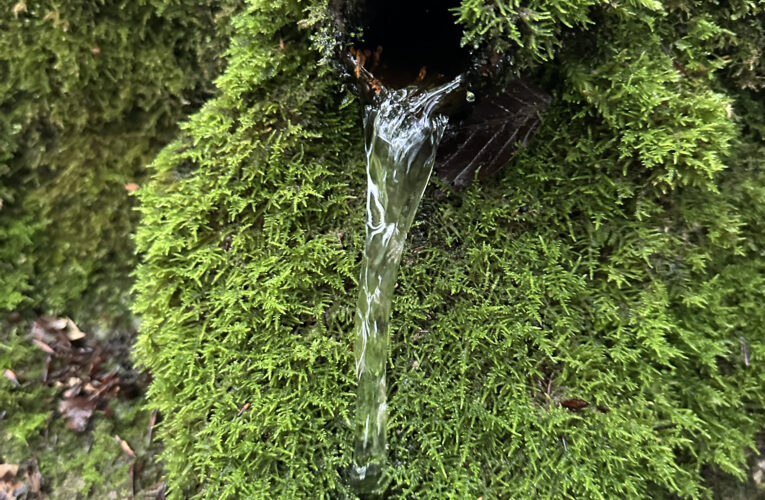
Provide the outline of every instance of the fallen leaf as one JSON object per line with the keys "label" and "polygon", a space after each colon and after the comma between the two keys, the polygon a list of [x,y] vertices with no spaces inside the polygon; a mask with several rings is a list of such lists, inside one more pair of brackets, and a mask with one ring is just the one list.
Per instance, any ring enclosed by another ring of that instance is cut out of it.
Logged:
{"label": "fallen leaf", "polygon": [[54,351],[50,346],[43,342],[37,339],[33,339],[33,343],[38,347],[45,352],[49,354],[54,354]]}
{"label": "fallen leaf", "polygon": [[0,464],[0,481],[5,481],[9,478],[7,476],[9,475],[15,478],[16,474],[17,476],[19,466],[16,464]]}
{"label": "fallen leaf", "polygon": [[0,499],[4,499],[7,498],[11,500],[17,498],[14,494],[19,488],[23,486],[23,483],[17,480],[16,476],[18,472],[19,466],[15,464],[0,464]]}
{"label": "fallen leaf", "polygon": [[47,327],[51,329],[58,330],[62,330],[66,328],[70,320],[67,318],[56,318],[47,322]]}
{"label": "fallen leaf", "polygon": [[17,387],[20,385],[15,374],[12,370],[8,369],[7,368],[4,372],[4,376],[9,380]]}
{"label": "fallen leaf", "polygon": [[81,393],[82,389],[82,385],[81,384],[77,384],[72,387],[68,389],[63,393],[63,397],[66,399],[70,399],[77,396]]}
{"label": "fallen leaf", "polygon": [[125,453],[131,457],[135,457],[135,453],[134,452],[127,442],[123,439],[121,439],[119,435],[115,435],[114,437],[115,441],[119,443],[121,448],[123,451]]}
{"label": "fallen leaf", "polygon": [[119,385],[120,381],[116,373],[111,373],[103,378],[100,385],[93,394],[88,397],[93,400],[105,394],[114,396],[120,389]]}
{"label": "fallen leaf", "polygon": [[248,402],[241,408],[237,414],[237,417],[241,416],[241,415],[251,407],[251,403],[249,402]]}
{"label": "fallen leaf", "polygon": [[31,492],[35,495],[39,495],[41,492],[43,481],[43,479],[39,469],[38,463],[36,459],[32,459],[28,464],[26,468],[26,479],[29,486]]}
{"label": "fallen leaf", "polygon": [[135,461],[132,461],[129,468],[129,498],[135,498],[135,478],[136,474],[135,465]]}
{"label": "fallen leaf", "polygon": [[72,320],[67,318],[67,330],[66,337],[71,341],[75,341],[83,338],[87,335],[80,330]]}
{"label": "fallen leaf", "polygon": [[130,183],[126,183],[124,186],[125,190],[129,192],[130,193],[134,192],[139,189],[139,185],[135,183],[131,182]]}
{"label": "fallen leaf", "polygon": [[64,400],[59,403],[59,411],[67,420],[66,424],[69,429],[80,433],[86,429],[88,422],[94,411],[98,401],[92,400],[84,396],[78,396],[73,398]]}
{"label": "fallen leaf", "polygon": [[561,406],[562,406],[571,410],[579,410],[588,406],[590,404],[582,399],[574,398],[567,400],[561,402]]}

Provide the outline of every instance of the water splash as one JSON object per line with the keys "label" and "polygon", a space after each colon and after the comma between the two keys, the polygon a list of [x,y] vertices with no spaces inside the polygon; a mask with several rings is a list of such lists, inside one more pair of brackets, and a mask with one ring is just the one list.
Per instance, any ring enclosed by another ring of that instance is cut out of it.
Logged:
{"label": "water splash", "polygon": [[360,279],[360,289],[357,308],[355,350],[358,382],[357,395],[355,455],[351,479],[359,493],[381,493],[384,488],[383,468],[386,457],[386,367],[389,339],[388,333],[393,290],[406,237],[431,174],[438,146],[447,124],[447,117],[438,112],[445,99],[459,90],[463,79],[459,78],[429,91],[413,87],[397,90],[382,89],[375,104],[365,107],[364,122],[368,182],[366,236]]}

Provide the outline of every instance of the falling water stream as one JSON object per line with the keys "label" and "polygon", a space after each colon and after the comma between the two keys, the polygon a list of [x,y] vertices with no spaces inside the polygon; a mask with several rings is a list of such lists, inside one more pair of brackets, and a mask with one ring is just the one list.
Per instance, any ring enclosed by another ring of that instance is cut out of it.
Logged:
{"label": "falling water stream", "polygon": [[451,82],[429,90],[412,87],[396,90],[381,89],[374,103],[365,107],[364,126],[367,167],[367,204],[366,237],[360,279],[355,338],[356,371],[358,379],[354,457],[352,480],[359,493],[380,493],[384,485],[382,481],[386,456],[386,363],[388,355],[390,315],[393,291],[406,237],[431,174],[438,146],[448,120],[439,110],[445,99],[459,90],[463,79],[459,77]]}

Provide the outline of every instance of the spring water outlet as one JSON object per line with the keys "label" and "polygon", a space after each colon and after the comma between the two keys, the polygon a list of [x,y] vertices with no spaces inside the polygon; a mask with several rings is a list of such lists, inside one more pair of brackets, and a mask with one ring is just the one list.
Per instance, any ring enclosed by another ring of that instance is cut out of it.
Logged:
{"label": "spring water outlet", "polygon": [[363,31],[363,39],[350,39],[340,57],[364,102],[363,123],[367,177],[365,241],[356,311],[354,351],[356,360],[357,392],[353,465],[350,469],[350,480],[357,493],[367,498],[382,495],[386,488],[386,427],[388,415],[386,369],[389,353],[389,327],[392,311],[394,288],[407,235],[435,165],[442,179],[457,189],[467,185],[479,170],[497,171],[528,140],[539,121],[539,112],[550,99],[527,82],[519,80],[503,89],[487,90],[490,86],[475,83],[478,73],[473,70],[472,55],[461,46],[462,33],[454,11],[460,0],[426,0],[414,2],[401,0],[364,1],[348,2],[337,9],[342,26],[359,26]]}

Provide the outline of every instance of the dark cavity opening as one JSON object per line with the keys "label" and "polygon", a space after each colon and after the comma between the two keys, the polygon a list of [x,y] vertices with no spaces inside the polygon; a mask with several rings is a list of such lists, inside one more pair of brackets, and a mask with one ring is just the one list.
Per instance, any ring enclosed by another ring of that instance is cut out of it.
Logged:
{"label": "dark cavity opening", "polygon": [[[363,29],[363,41],[360,48],[372,54],[364,66],[385,84],[394,87],[402,87],[422,80],[437,82],[453,78],[470,67],[470,55],[467,49],[461,47],[462,27],[456,23],[456,15],[451,9],[460,6],[460,0],[366,0],[360,10],[359,24]],[[375,55],[380,46],[379,59]]]}

